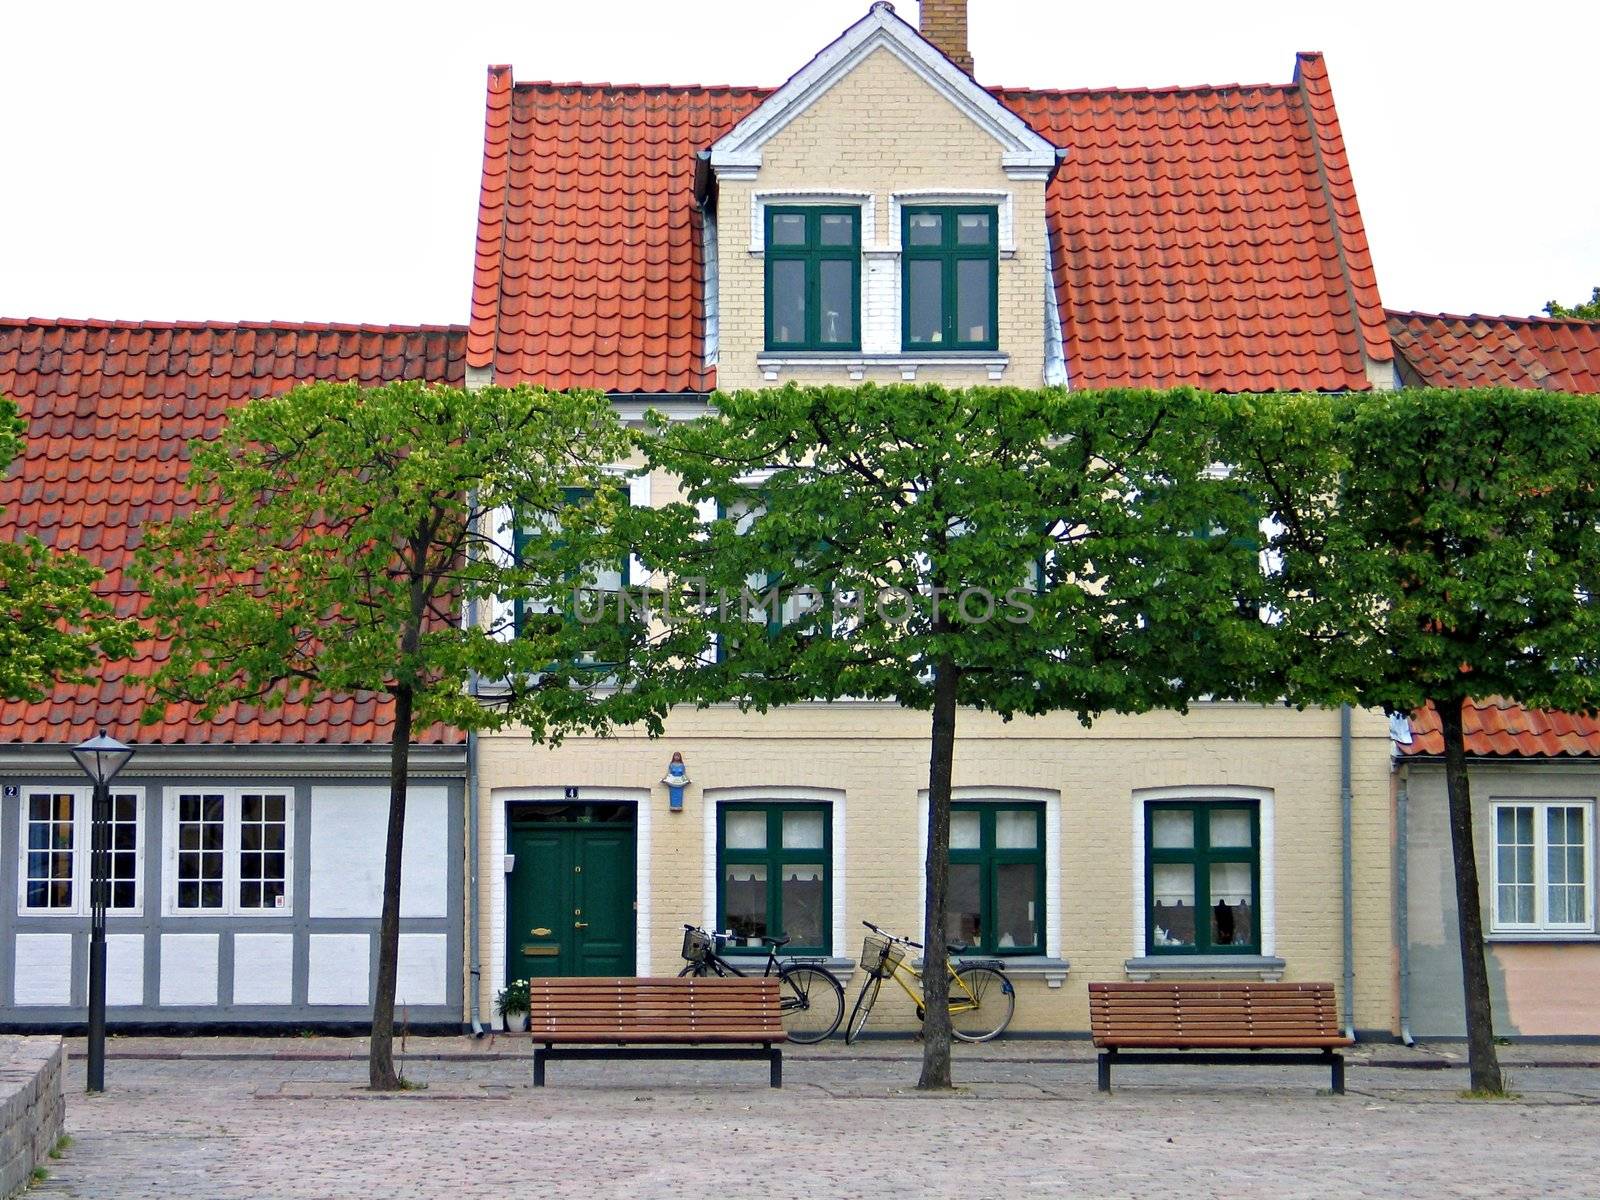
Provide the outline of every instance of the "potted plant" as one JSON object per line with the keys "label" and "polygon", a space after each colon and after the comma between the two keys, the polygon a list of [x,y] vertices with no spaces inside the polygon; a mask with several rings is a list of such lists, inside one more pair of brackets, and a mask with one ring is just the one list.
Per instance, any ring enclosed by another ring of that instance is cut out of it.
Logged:
{"label": "potted plant", "polygon": [[509,980],[506,987],[496,995],[496,1012],[501,1018],[507,1032],[526,1031],[529,1027],[530,989],[528,979]]}

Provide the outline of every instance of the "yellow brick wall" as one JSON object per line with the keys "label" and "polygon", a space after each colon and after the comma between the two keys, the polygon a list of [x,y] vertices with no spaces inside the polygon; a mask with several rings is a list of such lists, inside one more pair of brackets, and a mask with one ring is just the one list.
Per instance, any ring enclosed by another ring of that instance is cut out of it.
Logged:
{"label": "yellow brick wall", "polygon": [[[1035,977],[1020,980],[1016,1029],[1080,1032],[1088,1027],[1086,982],[1126,978],[1124,962],[1139,950],[1140,929],[1134,915],[1134,794],[1137,789],[1208,785],[1269,789],[1274,831],[1262,859],[1272,861],[1277,955],[1286,960],[1285,979],[1342,981],[1338,714],[1208,703],[1183,716],[1106,717],[1087,732],[1069,717],[1003,722],[981,714],[962,713],[955,769],[955,785],[1052,789],[1060,792],[1061,955],[1071,961],[1070,975],[1059,989]],[[659,742],[629,731],[609,740],[573,739],[558,749],[539,748],[515,733],[481,739],[480,873],[484,920],[479,944],[486,972],[480,1001],[487,1013],[505,946],[503,912],[494,893],[501,869],[492,839],[495,813],[510,789],[543,786],[646,789],[650,829],[649,962],[639,962],[641,973],[676,973],[683,922],[711,922],[704,899],[706,859],[705,789],[801,787],[838,789],[845,794],[845,845],[833,864],[845,880],[844,940],[833,952],[856,958],[862,918],[919,938],[921,860],[919,812],[927,775],[928,715],[875,704],[802,705],[761,716],[721,707],[676,715]],[[1357,713],[1354,746],[1357,1027],[1393,1029],[1388,727],[1379,713]],[[683,814],[669,814],[661,778],[673,751],[683,753],[692,781]],[[897,994],[884,1001],[884,1025],[910,1025],[909,1005]]]}
{"label": "yellow brick wall", "polygon": [[[1000,165],[1001,146],[889,51],[880,47],[762,147],[762,166],[754,180],[722,180],[717,209],[720,331],[718,386],[725,389],[766,386],[756,360],[765,343],[763,255],[751,252],[751,212],[757,194],[770,190],[835,189],[870,192],[875,200],[876,241],[863,240],[864,251],[898,243],[890,205],[896,191],[922,189],[1003,191],[1011,195],[1016,254],[999,259],[999,349],[1011,357],[1001,383],[1030,387],[1042,385],[1044,364],[1044,182],[1009,178]],[[916,378],[964,386],[990,382],[982,367],[922,368]],[[783,372],[778,382],[849,383],[844,368],[832,366]],[[865,379],[888,383],[901,379],[896,367],[870,368]],[[895,270],[893,260],[867,255],[862,272]]]}

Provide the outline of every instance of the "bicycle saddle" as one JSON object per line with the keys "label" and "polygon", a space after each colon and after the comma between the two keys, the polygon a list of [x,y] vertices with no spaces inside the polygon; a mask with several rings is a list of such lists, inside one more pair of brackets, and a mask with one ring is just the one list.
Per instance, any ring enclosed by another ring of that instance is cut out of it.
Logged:
{"label": "bicycle saddle", "polygon": [[781,937],[781,938],[766,936],[762,938],[763,942],[775,948],[780,948],[787,944],[792,940],[790,936]]}
{"label": "bicycle saddle", "polygon": [[947,942],[947,953],[954,955],[959,955],[964,954],[971,949],[971,944],[963,942]]}

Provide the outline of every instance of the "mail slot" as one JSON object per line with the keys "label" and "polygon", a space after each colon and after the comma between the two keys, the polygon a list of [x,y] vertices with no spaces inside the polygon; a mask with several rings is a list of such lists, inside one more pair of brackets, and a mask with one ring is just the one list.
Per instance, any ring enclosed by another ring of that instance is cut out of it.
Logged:
{"label": "mail slot", "polygon": [[523,945],[522,952],[527,957],[552,957],[559,955],[559,945]]}

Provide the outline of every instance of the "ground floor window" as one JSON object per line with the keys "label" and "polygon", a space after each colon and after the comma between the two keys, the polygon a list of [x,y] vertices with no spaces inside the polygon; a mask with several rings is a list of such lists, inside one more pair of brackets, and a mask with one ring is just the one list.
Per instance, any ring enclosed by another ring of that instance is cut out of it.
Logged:
{"label": "ground floor window", "polygon": [[1043,953],[1045,872],[1044,805],[1036,804],[957,803],[952,805],[946,930],[949,939],[970,944],[974,950],[997,955]]}
{"label": "ground floor window", "polygon": [[[23,889],[21,909],[25,912],[81,913],[88,910],[89,863],[92,833],[91,794],[85,789],[28,789],[22,807]],[[139,795],[134,792],[113,792],[110,798],[107,908],[131,912],[139,908]]]}
{"label": "ground floor window", "polygon": [[194,789],[177,791],[168,802],[170,844],[167,900],[172,911],[231,913],[289,910],[291,894],[291,862],[290,839],[292,796],[287,791],[269,790]]}
{"label": "ground floor window", "polygon": [[1188,953],[1260,953],[1260,904],[1259,809],[1256,803],[1237,800],[1204,802],[1186,801],[1149,802],[1145,808],[1146,886],[1146,945],[1149,954]]}
{"label": "ground floor window", "polygon": [[729,951],[765,952],[762,937],[789,937],[785,953],[831,953],[832,837],[830,805],[813,803],[729,802],[718,806],[718,927],[733,932],[736,944]]}
{"label": "ground floor window", "polygon": [[1592,850],[1592,803],[1568,801],[1496,803],[1494,807],[1495,854],[1493,875],[1492,928],[1498,931],[1587,932],[1593,928],[1592,894],[1589,879]]}

